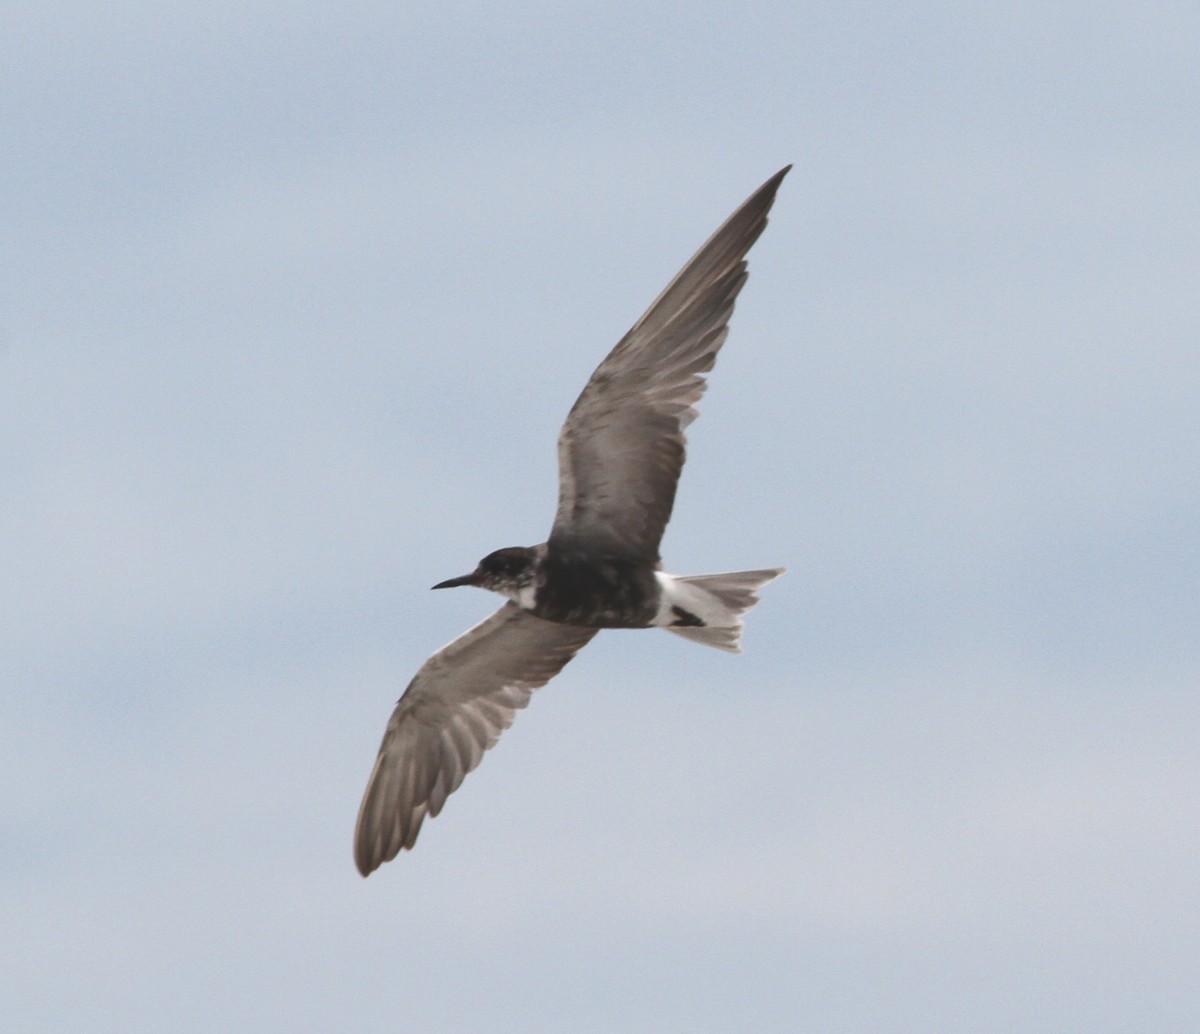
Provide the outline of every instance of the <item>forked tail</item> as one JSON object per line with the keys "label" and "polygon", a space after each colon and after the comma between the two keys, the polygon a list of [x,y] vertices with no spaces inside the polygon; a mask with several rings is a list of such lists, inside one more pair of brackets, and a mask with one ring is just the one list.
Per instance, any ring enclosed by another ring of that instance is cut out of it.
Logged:
{"label": "forked tail", "polygon": [[666,625],[667,630],[690,640],[730,652],[740,652],[740,638],[743,627],[740,617],[758,602],[757,591],[765,584],[782,574],[786,569],[779,568],[693,576],[673,576],[673,597],[684,609],[703,623]]}

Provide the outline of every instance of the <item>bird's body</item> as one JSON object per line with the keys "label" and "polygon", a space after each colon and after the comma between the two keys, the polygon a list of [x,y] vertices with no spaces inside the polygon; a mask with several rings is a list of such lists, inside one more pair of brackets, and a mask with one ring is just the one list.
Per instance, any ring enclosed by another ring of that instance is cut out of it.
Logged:
{"label": "bird's body", "polygon": [[360,810],[355,842],[356,863],[364,876],[414,843],[425,815],[434,815],[538,687],[545,684],[602,628],[659,628],[732,653],[740,650],[741,615],[757,602],[756,589],[782,572],[779,568],[700,576],[674,576],[661,571],[659,544],[670,516],[684,456],[685,431],[726,334],[734,301],[746,278],[745,254],[765,227],[767,213],[788,166],[769,180],[711,237],[595,371],[570,412],[559,436],[559,504],[549,539],[533,547],[505,547],[485,556],[471,574],[441,582],[434,589],[470,585],[495,591],[508,599],[499,611],[433,655],[416,674],[392,714]]}
{"label": "bird's body", "polygon": [[552,548],[548,543],[533,547],[508,547],[490,555],[481,562],[484,575],[442,583],[437,587],[449,587],[453,584],[478,584],[507,597],[544,620],[592,628],[642,628],[651,626],[658,609],[660,592],[653,568],[634,559],[617,555],[591,554],[569,548]]}
{"label": "bird's body", "polygon": [[[702,628],[740,629],[738,617],[748,606],[740,598],[723,604],[722,594],[749,578],[762,582],[781,573],[780,569],[685,577],[671,575],[650,564],[624,556],[560,548],[546,543],[532,547],[507,547],[486,556],[473,574],[439,583],[434,589],[471,585],[496,592],[543,620],[598,630],[660,627],[674,631]],[[725,647],[736,653],[736,643]]]}

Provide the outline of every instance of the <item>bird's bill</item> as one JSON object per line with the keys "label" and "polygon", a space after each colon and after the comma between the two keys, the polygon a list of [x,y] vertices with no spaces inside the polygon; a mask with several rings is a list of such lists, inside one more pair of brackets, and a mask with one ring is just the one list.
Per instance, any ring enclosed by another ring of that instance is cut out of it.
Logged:
{"label": "bird's bill", "polygon": [[454,587],[475,585],[475,575],[474,573],[449,579],[432,586],[432,589],[441,589]]}

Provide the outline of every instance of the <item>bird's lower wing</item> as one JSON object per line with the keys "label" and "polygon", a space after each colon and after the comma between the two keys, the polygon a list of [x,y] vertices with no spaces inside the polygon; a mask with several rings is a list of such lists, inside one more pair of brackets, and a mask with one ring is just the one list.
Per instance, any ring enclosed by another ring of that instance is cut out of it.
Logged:
{"label": "bird's lower wing", "polygon": [[426,814],[436,816],[449,796],[513,720],[516,711],[526,706],[533,691],[548,682],[598,631],[544,621],[511,602],[430,657],[410,683],[391,716],[360,809],[355,837],[355,861],[364,877],[402,850],[412,848]]}

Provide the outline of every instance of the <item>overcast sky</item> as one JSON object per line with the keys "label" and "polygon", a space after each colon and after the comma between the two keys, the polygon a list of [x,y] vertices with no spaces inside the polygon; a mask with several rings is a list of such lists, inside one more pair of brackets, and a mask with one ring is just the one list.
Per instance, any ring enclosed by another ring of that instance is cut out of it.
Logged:
{"label": "overcast sky", "polygon": [[[131,3],[18,5],[0,17],[0,1013],[13,1031],[1098,1032],[1200,1030],[1200,303],[1200,13],[1193,3],[861,3]],[[706,236],[762,181],[792,161],[691,441],[664,562],[681,574],[786,564],[749,621],[740,657],[657,632],[605,633],[543,691],[407,854],[364,881],[352,866],[350,832],[392,703],[423,659],[496,606],[481,592],[427,593],[495,547],[543,540],[555,505],[554,435],[588,374]]]}

